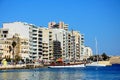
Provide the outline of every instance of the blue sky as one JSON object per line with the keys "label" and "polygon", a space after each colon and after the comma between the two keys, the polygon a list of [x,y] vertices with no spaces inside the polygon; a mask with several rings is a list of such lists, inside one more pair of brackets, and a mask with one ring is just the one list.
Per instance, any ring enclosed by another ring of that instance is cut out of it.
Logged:
{"label": "blue sky", "polygon": [[103,53],[104,52],[108,54],[109,55],[120,55],[120,0],[0,0],[0,25],[2,28],[2,23],[7,22],[9,22],[20,21],[34,24],[38,26],[45,26],[47,27],[48,22],[53,21],[60,22],[58,21],[63,21],[68,24],[69,24],[69,28],[71,31],[71,29],[80,31],[85,37],[85,44],[86,46],[90,46],[93,50],[94,53],[95,51],[95,36],[97,39],[98,43],[98,47],[99,53]]}

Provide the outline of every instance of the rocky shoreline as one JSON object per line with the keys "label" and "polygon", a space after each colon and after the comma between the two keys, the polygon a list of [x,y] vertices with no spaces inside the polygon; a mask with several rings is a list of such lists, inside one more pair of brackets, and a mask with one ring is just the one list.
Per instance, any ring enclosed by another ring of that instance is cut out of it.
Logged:
{"label": "rocky shoreline", "polygon": [[112,56],[110,59],[110,63],[113,64],[120,64],[120,56]]}

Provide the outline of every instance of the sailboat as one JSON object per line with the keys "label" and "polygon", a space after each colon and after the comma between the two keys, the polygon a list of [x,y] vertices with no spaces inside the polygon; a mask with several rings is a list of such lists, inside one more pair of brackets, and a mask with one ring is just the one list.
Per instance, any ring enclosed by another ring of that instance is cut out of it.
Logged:
{"label": "sailboat", "polygon": [[[107,65],[105,64],[99,64],[98,57],[97,55],[97,62],[94,62],[86,64],[86,66],[89,66],[87,67],[92,66],[90,67],[94,66],[92,67],[98,67],[96,66],[101,67],[105,67]],[[96,54],[98,54],[97,41],[95,37],[96,47]]]}

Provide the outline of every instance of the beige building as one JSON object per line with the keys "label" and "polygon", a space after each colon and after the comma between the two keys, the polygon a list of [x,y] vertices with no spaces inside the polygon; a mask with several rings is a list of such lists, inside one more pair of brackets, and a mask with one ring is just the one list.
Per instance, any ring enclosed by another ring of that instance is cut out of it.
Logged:
{"label": "beige building", "polygon": [[53,54],[52,49],[52,31],[48,30],[50,29],[44,28],[40,28],[39,31],[42,31],[41,38],[39,41],[41,41],[42,44],[41,44],[39,48],[42,56],[41,55],[41,59],[47,62],[49,62],[53,57],[52,52]]}
{"label": "beige building", "polygon": [[[16,56],[17,55],[21,57],[22,58],[29,58],[29,54],[28,53],[29,49],[28,40],[24,38],[22,38],[17,34],[15,34],[14,37],[10,38],[5,39],[7,38],[1,38],[0,43],[0,53],[2,53],[1,57],[4,58],[12,58]],[[12,47],[13,40],[16,44],[16,45],[14,49],[14,55],[13,52],[13,45]]]}
{"label": "beige building", "polygon": [[72,40],[73,44],[72,42],[74,49],[73,47],[72,54],[76,54],[74,56],[75,60],[80,60],[80,54],[81,56],[80,51],[81,53],[80,49],[81,45],[80,46],[81,41],[80,43],[81,38],[81,34],[77,31],[73,31],[72,34]]}
{"label": "beige building", "polygon": [[20,38],[19,45],[19,56],[23,57],[21,58],[23,59],[28,58],[29,60],[29,43],[28,39],[22,38]]}
{"label": "beige building", "polygon": [[14,36],[13,34],[13,38],[7,38],[13,42],[14,40],[16,43],[16,45],[14,51],[15,54],[13,55],[16,56],[17,55],[21,57],[22,59],[29,58],[29,44],[28,39],[24,38],[22,38],[19,34],[15,34]]}
{"label": "beige building", "polygon": [[63,29],[67,31],[68,29],[68,24],[66,24],[63,22],[55,23],[57,22],[49,22],[48,25],[49,30],[50,29],[55,28],[59,29]]}
{"label": "beige building", "polygon": [[12,53],[8,50],[11,50],[9,48],[11,45],[12,41],[10,40],[3,39],[5,40],[1,39],[0,42],[0,57],[3,58],[11,58],[12,57]]}
{"label": "beige building", "polygon": [[69,43],[68,47],[69,53],[70,58],[68,58],[72,61],[79,61],[83,59],[83,56],[81,56],[85,54],[84,53],[82,49],[83,49],[84,43],[84,38],[83,34],[79,33],[81,32],[75,31],[71,31],[69,35],[68,36],[68,45]]}

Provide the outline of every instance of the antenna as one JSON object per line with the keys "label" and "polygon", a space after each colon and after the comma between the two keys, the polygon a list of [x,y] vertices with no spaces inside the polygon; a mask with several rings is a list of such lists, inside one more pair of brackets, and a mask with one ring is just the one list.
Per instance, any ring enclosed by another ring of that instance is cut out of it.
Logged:
{"label": "antenna", "polygon": [[98,63],[98,54],[97,56],[98,52],[98,48],[97,45],[98,47],[96,36],[95,38],[95,43],[96,51],[97,61]]}

